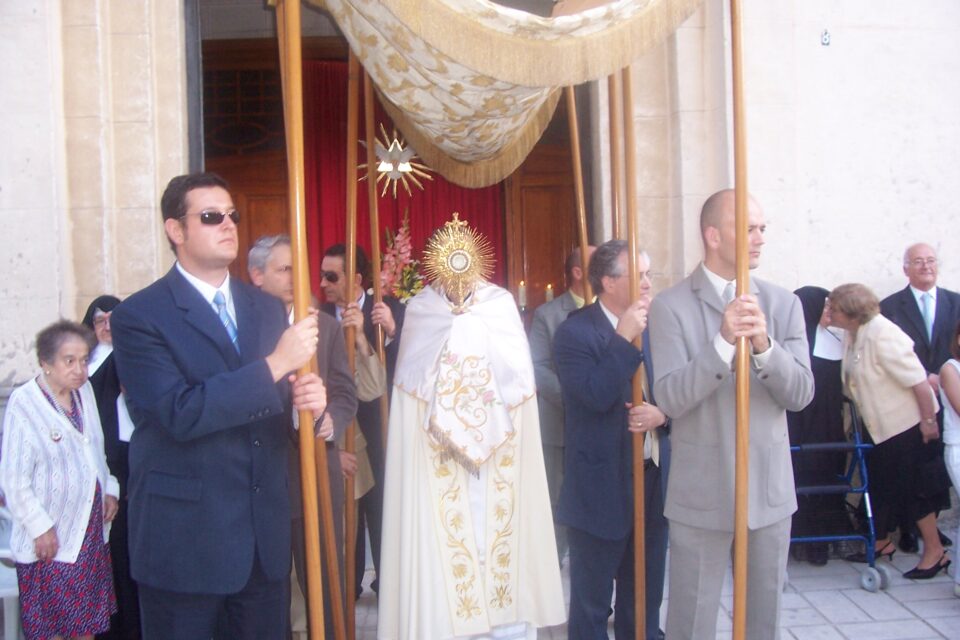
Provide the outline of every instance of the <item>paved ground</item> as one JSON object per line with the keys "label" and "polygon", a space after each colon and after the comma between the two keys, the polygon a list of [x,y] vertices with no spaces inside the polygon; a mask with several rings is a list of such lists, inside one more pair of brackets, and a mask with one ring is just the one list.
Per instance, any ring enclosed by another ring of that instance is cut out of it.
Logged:
{"label": "paved ground", "polygon": [[[783,598],[781,619],[783,640],[895,640],[960,639],[960,599],[953,595],[953,578],[942,574],[927,582],[904,580],[902,573],[914,567],[918,559],[915,554],[902,554],[898,552],[891,563],[892,583],[886,591],[870,593],[859,588],[860,566],[840,560],[832,560],[824,567],[815,567],[805,563],[791,562],[789,566],[789,583]],[[369,640],[376,638],[376,600],[367,589],[358,604],[358,639]],[[732,638],[732,578],[728,575],[718,627],[718,640]],[[559,640],[567,638],[566,626],[540,630],[539,638]],[[662,616],[670,604],[665,601]],[[565,591],[568,574],[564,571]]]}
{"label": "paved ground", "polygon": [[[899,640],[960,639],[960,599],[954,596],[952,575],[941,574],[929,581],[909,581],[901,575],[917,565],[918,555],[898,552],[891,562],[884,561],[891,569],[891,585],[886,591],[871,593],[859,588],[862,566],[835,559],[822,568],[791,560],[788,569],[788,583],[783,599],[781,620],[782,640]],[[357,604],[357,639],[375,640],[377,620],[376,600],[369,588],[372,572],[367,571],[364,593]],[[732,577],[728,574],[724,589],[718,625],[718,640],[731,638]],[[957,541],[957,526],[960,508],[940,515],[940,529]],[[539,639],[566,640],[566,625],[540,630]],[[562,573],[565,594],[569,597],[568,573],[565,567]],[[663,621],[669,602],[665,601],[661,613]],[[959,504],[955,494],[953,504]]]}
{"label": "paved ground", "polygon": [[[788,584],[783,598],[781,620],[781,640],[897,640],[960,639],[960,598],[954,596],[952,575],[956,566],[951,566],[949,576],[942,573],[929,581],[911,581],[902,577],[903,573],[915,567],[920,558],[915,554],[904,554],[898,550],[891,562],[885,561],[891,571],[891,585],[886,591],[871,593],[860,588],[860,573],[863,566],[832,559],[825,567],[816,567],[807,563],[791,561],[788,567]],[[376,599],[367,587],[357,606],[357,639],[374,640],[376,636]],[[732,577],[728,573],[718,624],[718,640],[732,638]],[[939,525],[945,533],[956,540],[959,509],[941,514]],[[539,631],[540,639],[562,640],[567,638],[565,625]],[[563,570],[564,590],[568,594],[568,571]],[[669,602],[665,601],[661,613],[663,621]],[[366,584],[372,579],[368,572]],[[953,505],[958,502],[954,494]]]}

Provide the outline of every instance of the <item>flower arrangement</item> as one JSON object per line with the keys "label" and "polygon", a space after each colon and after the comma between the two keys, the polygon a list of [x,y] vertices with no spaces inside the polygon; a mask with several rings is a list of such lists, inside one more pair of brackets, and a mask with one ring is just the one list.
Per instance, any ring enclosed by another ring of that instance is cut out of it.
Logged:
{"label": "flower arrangement", "polygon": [[408,214],[405,214],[399,230],[394,234],[388,227],[386,231],[387,249],[383,256],[381,272],[381,285],[385,291],[390,293],[404,304],[424,288],[424,278],[419,270],[420,264],[418,260],[414,259],[411,239]]}

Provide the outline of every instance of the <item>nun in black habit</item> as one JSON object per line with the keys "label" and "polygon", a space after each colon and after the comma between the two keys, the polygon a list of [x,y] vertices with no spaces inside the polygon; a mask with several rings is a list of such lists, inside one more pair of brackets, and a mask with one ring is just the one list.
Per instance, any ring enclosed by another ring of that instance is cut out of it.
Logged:
{"label": "nun in black habit", "polygon": [[[829,291],[821,287],[805,286],[795,291],[802,304],[810,353],[811,367],[815,383],[815,394],[811,403],[799,412],[787,412],[789,436],[792,445],[845,441],[841,363],[843,352],[843,331],[827,326],[825,304]],[[846,525],[844,495],[799,495],[798,510],[793,516],[792,536],[833,535],[843,533]],[[841,452],[807,452],[792,454],[796,486],[805,487],[836,483],[845,470],[846,455]],[[815,565],[826,565],[829,555],[829,545],[825,543],[806,543],[792,546],[794,558],[805,559]]]}

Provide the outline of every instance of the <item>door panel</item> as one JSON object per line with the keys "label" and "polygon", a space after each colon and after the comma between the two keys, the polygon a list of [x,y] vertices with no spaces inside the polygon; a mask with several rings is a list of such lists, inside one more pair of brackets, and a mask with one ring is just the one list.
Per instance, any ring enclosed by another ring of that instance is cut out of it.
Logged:
{"label": "door panel", "polygon": [[571,157],[567,146],[539,144],[531,153],[521,166],[507,181],[507,245],[509,286],[516,296],[520,280],[525,281],[527,297],[527,311],[524,322],[529,323],[534,309],[545,301],[546,284],[552,284],[555,295],[565,292],[564,259],[577,243],[575,198]]}

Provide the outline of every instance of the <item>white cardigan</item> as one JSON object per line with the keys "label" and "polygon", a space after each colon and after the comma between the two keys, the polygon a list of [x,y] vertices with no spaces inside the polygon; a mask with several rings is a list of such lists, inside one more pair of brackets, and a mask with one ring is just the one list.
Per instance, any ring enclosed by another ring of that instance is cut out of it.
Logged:
{"label": "white cardigan", "polygon": [[[36,562],[34,540],[54,526],[59,544],[55,560],[73,564],[77,559],[91,513],[96,485],[99,480],[103,497],[119,495],[119,485],[107,468],[102,431],[93,390],[88,381],[79,389],[83,410],[83,435],[44,398],[44,394],[34,378],[11,393],[5,413],[0,454],[0,484],[13,517],[10,545],[15,561],[22,563]],[[103,535],[104,544],[108,541],[110,524],[104,522]]]}

